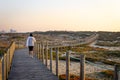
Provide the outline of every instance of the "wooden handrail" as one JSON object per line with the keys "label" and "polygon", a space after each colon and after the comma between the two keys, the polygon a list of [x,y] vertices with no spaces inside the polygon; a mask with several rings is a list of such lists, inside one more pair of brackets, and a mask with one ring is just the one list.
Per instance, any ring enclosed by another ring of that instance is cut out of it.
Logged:
{"label": "wooden handrail", "polygon": [[[42,55],[39,56],[43,56],[39,58],[42,58],[42,62],[44,63],[44,54],[45,54],[44,50],[49,50],[50,66],[49,64],[51,73],[52,71],[52,65],[53,53],[53,49],[56,54],[56,60],[55,58],[56,62],[56,70],[55,68],[56,72],[56,76],[59,76],[59,65],[58,67],[59,63],[59,51],[58,47],[61,48],[67,47],[69,46],[54,46],[54,45],[51,47],[52,46],[44,47],[45,44],[43,43],[36,43],[43,46],[39,47],[40,48],[42,48],[39,50],[42,50],[38,53]],[[80,55],[80,76],[79,80],[85,80],[85,55],[81,54],[83,55]],[[70,66],[69,67],[70,63],[70,56],[69,55],[70,53],[69,50],[66,54],[66,80],[70,80],[69,68]],[[120,72],[119,74],[117,69],[119,68],[116,66],[115,65],[114,79],[115,80],[120,80],[118,79],[120,74]],[[46,65],[47,63],[47,57],[46,59]],[[48,49],[45,49],[46,48]]]}
{"label": "wooden handrail", "polygon": [[[44,64],[47,66],[46,64],[47,64],[47,59],[49,58],[46,58],[46,63],[45,63],[44,62],[44,57],[45,59],[44,54],[47,54],[48,54],[46,50],[51,50],[50,51],[50,70],[52,73],[52,61],[53,57],[52,52],[53,47],[50,47],[49,48],[49,49],[47,48],[49,47],[44,47],[46,45],[44,43],[40,44],[42,43],[37,43],[35,48],[37,48],[36,50],[39,50],[35,52],[37,52],[36,55],[38,59],[40,59],[37,55],[43,56],[41,57],[42,59],[43,64]],[[70,64],[70,55],[69,57],[70,52],[68,51],[66,54],[66,80],[70,80],[69,68]],[[81,63],[80,67],[81,65],[80,70],[80,72],[81,76],[80,74],[81,78],[80,77],[81,80],[85,80],[85,78],[84,74],[85,74],[84,70],[85,60],[83,59],[85,59],[84,55],[81,55],[80,60],[81,58],[80,65]],[[59,47],[54,47],[55,48],[56,58],[56,76],[60,77],[59,76]],[[38,45],[42,45],[42,47],[39,47],[40,48],[42,49],[38,49],[38,46]],[[44,49],[45,51],[45,52],[44,53]],[[48,55],[45,56],[47,57]],[[40,50],[42,51],[39,51]],[[43,55],[40,55],[41,54]]]}
{"label": "wooden handrail", "polygon": [[6,80],[8,78],[8,74],[10,70],[11,65],[13,56],[15,49],[15,42],[12,42],[8,48],[7,49],[5,53],[4,52],[4,57],[3,55],[0,61],[0,80]]}

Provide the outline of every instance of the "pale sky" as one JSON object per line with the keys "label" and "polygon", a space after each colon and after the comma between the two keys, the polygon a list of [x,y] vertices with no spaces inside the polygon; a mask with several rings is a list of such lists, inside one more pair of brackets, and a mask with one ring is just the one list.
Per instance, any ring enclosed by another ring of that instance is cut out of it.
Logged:
{"label": "pale sky", "polygon": [[13,29],[17,30],[19,32],[41,31],[56,30],[78,31],[120,31],[120,0],[0,0],[0,32],[1,30],[5,30],[7,31],[12,28]]}

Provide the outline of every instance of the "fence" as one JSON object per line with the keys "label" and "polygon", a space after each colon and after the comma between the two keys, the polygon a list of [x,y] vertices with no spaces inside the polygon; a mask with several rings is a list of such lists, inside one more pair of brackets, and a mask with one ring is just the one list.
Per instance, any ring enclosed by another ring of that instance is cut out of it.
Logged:
{"label": "fence", "polygon": [[[56,62],[55,66],[56,64],[55,68],[55,72],[56,76],[60,77],[59,76],[59,51],[62,51],[60,50],[66,47],[64,46],[59,46],[61,47],[56,46],[58,47],[52,46],[54,47],[50,46],[49,45],[47,42],[41,42],[36,44],[36,48],[35,49],[37,58],[41,60],[43,63],[44,64],[47,66],[48,66],[48,57],[50,60],[50,66],[49,64],[50,68],[50,71],[53,72],[53,63],[52,59],[53,61],[53,56],[55,57],[55,64]],[[84,55],[80,55],[79,59],[80,61],[80,65],[79,70],[80,68],[79,74],[80,72],[80,76],[79,80],[85,80],[85,71],[86,73],[85,69],[85,65],[86,61],[87,63],[89,62],[85,60],[85,56]],[[66,54],[66,80],[70,80],[70,51],[67,51]],[[117,66],[115,66],[114,69],[115,69],[114,72],[114,80],[120,80],[120,74]],[[56,55],[55,56],[53,54],[53,51]],[[104,79],[102,80],[106,80],[108,79]],[[112,80],[111,78],[110,80]]]}
{"label": "fence", "polygon": [[[35,49],[37,58],[41,60],[47,67],[48,65],[48,50],[50,54],[49,53],[50,63],[50,69],[51,73],[53,70],[52,66],[53,54],[53,48],[54,48],[56,54],[55,58],[56,64],[56,76],[60,77],[59,76],[59,48],[57,47],[58,48],[52,47],[49,47],[48,49],[48,43],[44,44],[42,41],[42,43],[38,43],[36,44],[36,48]],[[69,50],[66,54],[66,77],[67,75],[66,80],[69,80],[70,79],[69,70],[70,65],[69,67],[70,63],[70,55],[69,57],[70,53]],[[82,56],[80,58],[82,62],[79,63],[83,63],[79,66],[82,66],[79,68],[81,68],[80,72],[80,76],[81,76],[80,80],[85,80],[84,77],[85,79],[84,70],[84,64],[85,66],[84,60],[84,58],[85,60],[84,55],[80,55]]]}
{"label": "fence", "polygon": [[10,69],[12,61],[13,55],[15,48],[15,42],[12,42],[5,53],[4,54],[0,61],[0,80],[7,80],[9,71],[10,71]]}

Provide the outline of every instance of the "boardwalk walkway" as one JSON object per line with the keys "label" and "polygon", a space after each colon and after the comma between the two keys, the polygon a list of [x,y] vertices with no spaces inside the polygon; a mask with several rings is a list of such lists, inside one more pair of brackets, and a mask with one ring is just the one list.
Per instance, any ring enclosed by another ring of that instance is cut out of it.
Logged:
{"label": "boardwalk walkway", "polygon": [[48,70],[46,66],[40,61],[36,58],[31,58],[28,54],[28,53],[27,49],[18,49],[20,50],[16,50],[14,54],[13,62],[12,63],[12,67],[10,73],[8,77],[8,80],[58,80],[58,77],[56,76]]}

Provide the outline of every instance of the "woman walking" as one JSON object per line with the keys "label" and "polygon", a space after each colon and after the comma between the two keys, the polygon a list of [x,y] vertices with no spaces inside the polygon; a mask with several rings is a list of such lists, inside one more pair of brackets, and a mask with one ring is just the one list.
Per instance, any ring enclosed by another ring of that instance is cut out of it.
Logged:
{"label": "woman walking", "polygon": [[30,57],[32,57],[33,59],[34,53],[33,52],[34,44],[36,41],[36,40],[33,36],[31,32],[28,38],[27,37],[26,45],[29,49],[29,53]]}

